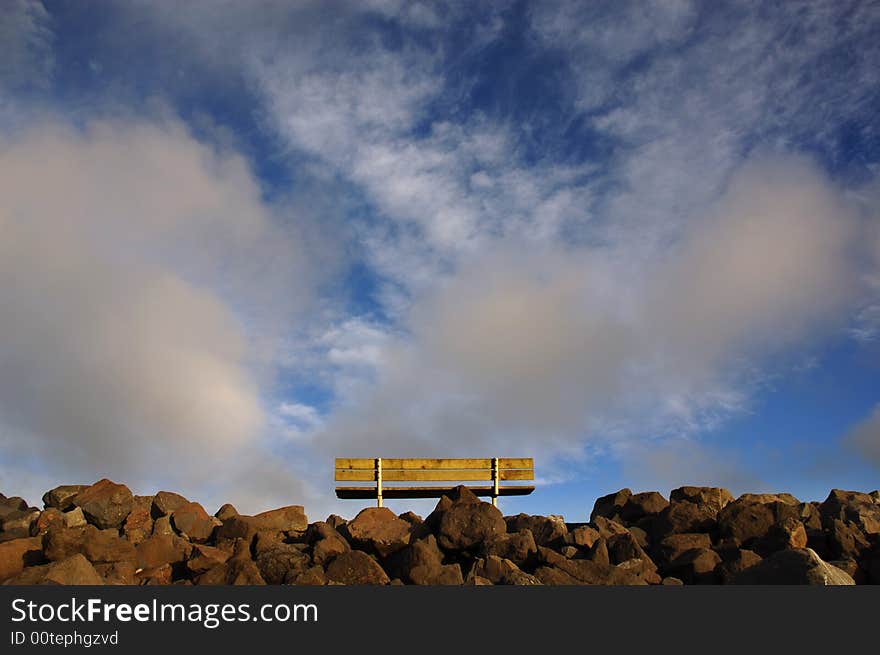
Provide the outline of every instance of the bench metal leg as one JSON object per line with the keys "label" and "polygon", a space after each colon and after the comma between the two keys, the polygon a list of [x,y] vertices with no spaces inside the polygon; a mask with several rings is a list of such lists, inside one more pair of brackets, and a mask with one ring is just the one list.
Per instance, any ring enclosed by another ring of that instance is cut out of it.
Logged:
{"label": "bench metal leg", "polygon": [[377,506],[381,508],[383,505],[383,496],[382,473],[382,458],[376,458],[375,463],[375,469],[377,488]]}

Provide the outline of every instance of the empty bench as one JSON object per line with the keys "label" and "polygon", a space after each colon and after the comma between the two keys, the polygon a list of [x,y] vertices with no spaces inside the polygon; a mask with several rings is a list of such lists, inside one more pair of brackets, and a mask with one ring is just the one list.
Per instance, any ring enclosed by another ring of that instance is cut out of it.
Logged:
{"label": "empty bench", "polygon": [[437,459],[346,458],[336,458],[335,463],[335,480],[347,482],[369,482],[374,484],[357,486],[336,486],[337,498],[350,499],[376,499],[378,506],[382,507],[384,498],[437,498],[451,491],[456,485],[424,485],[408,486],[386,485],[387,482],[465,482],[484,481],[492,484],[477,486],[466,485],[475,495],[492,498],[492,504],[497,505],[498,496],[528,495],[534,491],[534,485],[502,485],[500,482],[534,480],[534,464],[532,458]]}

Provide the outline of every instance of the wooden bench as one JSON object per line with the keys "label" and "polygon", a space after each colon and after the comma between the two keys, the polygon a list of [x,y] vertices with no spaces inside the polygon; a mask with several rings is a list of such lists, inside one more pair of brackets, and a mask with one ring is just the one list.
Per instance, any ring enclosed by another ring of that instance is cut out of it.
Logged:
{"label": "wooden bench", "polygon": [[533,458],[436,459],[339,458],[335,461],[335,481],[372,482],[372,486],[336,486],[336,497],[347,499],[377,499],[378,506],[382,507],[384,498],[438,498],[453,489],[455,485],[433,486],[386,486],[385,482],[420,482],[433,481],[456,482],[489,481],[492,485],[467,487],[478,496],[491,496],[493,505],[497,505],[498,496],[527,495],[534,491],[534,485],[499,485],[503,481],[535,480]]}

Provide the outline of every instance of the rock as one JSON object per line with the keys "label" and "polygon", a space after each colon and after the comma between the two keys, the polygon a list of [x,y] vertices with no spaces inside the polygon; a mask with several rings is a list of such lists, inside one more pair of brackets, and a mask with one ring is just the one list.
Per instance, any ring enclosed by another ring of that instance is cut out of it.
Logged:
{"label": "rock", "polygon": [[489,503],[481,502],[476,504],[468,503],[455,504],[442,514],[436,533],[439,546],[445,550],[458,551],[466,551],[477,547],[484,542],[506,533],[507,527],[502,514],[497,508]]}
{"label": "rock", "polygon": [[848,521],[857,525],[862,532],[868,535],[875,535],[880,534],[880,507],[875,502],[871,495],[863,493],[833,489],[826,500],[821,504],[819,510],[823,520],[823,524],[827,526],[835,520]]}
{"label": "rock", "polygon": [[389,509],[384,507],[370,507],[364,509],[342,529],[344,537],[354,546],[374,553],[383,558],[405,547],[410,543],[412,527],[410,523],[399,518]]}
{"label": "rock", "polygon": [[716,487],[684,486],[670,491],[670,502],[688,502],[706,507],[716,515],[722,509],[728,504],[734,500],[733,496],[727,489]]}
{"label": "rock", "polygon": [[191,502],[184,497],[176,493],[165,491],[158,491],[153,498],[151,509],[151,514],[154,519],[164,516],[170,516],[174,510]]}
{"label": "rock", "polygon": [[298,574],[290,584],[306,586],[325,586],[328,582],[326,575],[322,567],[318,566],[313,566]]}
{"label": "rock", "polygon": [[413,526],[417,526],[423,523],[423,518],[411,511],[406,512],[401,514],[397,517]]}
{"label": "rock", "polygon": [[588,549],[584,554],[584,558],[588,559],[595,562],[607,565],[611,565],[611,562],[606,539],[604,537],[600,537],[594,544],[592,548]]}
{"label": "rock", "polygon": [[153,520],[153,526],[152,535],[174,535],[175,532],[171,524],[170,516],[162,516]]}
{"label": "rock", "polygon": [[314,542],[313,549],[312,558],[315,564],[322,566],[338,555],[347,552],[351,550],[350,546],[344,538],[338,535],[332,535]]}
{"label": "rock", "polygon": [[654,524],[655,534],[652,535],[652,540],[657,541],[670,534],[709,532],[713,530],[715,526],[716,511],[710,506],[697,504],[686,501],[674,501],[658,515]]}
{"label": "rock", "polygon": [[243,539],[234,543],[234,554],[224,563],[218,564],[196,578],[194,582],[199,585],[262,585],[266,584],[256,564],[250,557],[248,545]]}
{"label": "rock", "polygon": [[54,508],[62,511],[66,511],[74,507],[73,499],[81,492],[88,488],[88,485],[62,485],[48,491],[41,497],[45,508]]}
{"label": "rock", "polygon": [[41,564],[45,561],[42,550],[42,539],[38,537],[25,537],[0,543],[0,582],[18,574],[26,567]]}
{"label": "rock", "polygon": [[198,544],[193,546],[190,556],[186,563],[186,567],[193,575],[198,575],[226,562],[231,557],[231,553],[206,545]]}
{"label": "rock", "polygon": [[258,553],[254,561],[262,577],[267,584],[290,584],[300,574],[312,565],[310,558],[292,544],[279,543]]}
{"label": "rock", "polygon": [[843,571],[852,577],[856,584],[864,584],[868,582],[866,573],[867,572],[860,567],[858,562],[852,559],[844,559],[826,562],[830,565]]}
{"label": "rock", "polygon": [[863,556],[870,548],[870,543],[856,523],[833,518],[825,533],[825,542],[829,559],[852,559],[861,560]]}
{"label": "rock", "polygon": [[28,567],[17,575],[5,581],[4,584],[11,585],[30,585],[43,584],[66,585],[103,585],[104,581],[89,561],[81,554],[75,554],[63,560],[44,565]]}
{"label": "rock", "polygon": [[454,564],[440,565],[439,567],[419,566],[414,567],[410,572],[410,579],[412,584],[419,585],[463,585],[464,581],[460,565],[456,563]]}
{"label": "rock", "polygon": [[798,518],[800,512],[797,500],[787,494],[744,494],[726,506],[718,515],[719,535],[733,537],[742,547],[748,547],[757,540],[764,538],[771,527],[777,523],[781,523],[788,518]]}
{"label": "rock", "polygon": [[822,585],[854,585],[854,580],[847,573],[825,562],[811,549],[803,549],[779,551],[755,565],[744,570],[733,578],[733,584],[799,584]]}
{"label": "rock", "polygon": [[136,573],[136,579],[140,585],[169,585],[172,583],[173,573],[172,567],[169,563],[152,568],[142,569]]}
{"label": "rock", "polygon": [[619,512],[621,521],[628,525],[633,524],[646,517],[657,515],[667,507],[669,503],[660,493],[653,491],[635,494],[629,497]]}
{"label": "rock", "polygon": [[343,553],[330,562],[326,571],[327,578],[332,581],[350,585],[384,585],[389,584],[390,578],[376,561],[364,552],[354,550],[347,553]]}
{"label": "rock", "polygon": [[709,549],[711,545],[710,535],[703,533],[677,533],[668,536],[661,540],[653,552],[660,562],[667,563],[677,558],[685,552],[694,549]]}
{"label": "rock", "polygon": [[656,566],[649,560],[635,558],[618,563],[614,568],[632,574],[636,575],[641,578],[648,584],[660,584],[661,580],[661,576],[657,572]]}
{"label": "rock", "polygon": [[718,582],[718,577],[715,572],[716,567],[722,562],[721,558],[715,551],[705,548],[687,550],[663,568],[664,575],[680,578],[686,584],[712,584]]}
{"label": "rock", "polygon": [[570,531],[567,541],[574,545],[586,548],[591,548],[596,541],[600,536],[598,531],[588,526],[580,526]]}
{"label": "rock", "polygon": [[2,532],[2,540],[17,539],[32,536],[32,526],[38,519],[41,513],[37,508],[28,508],[23,510],[16,510],[9,513],[0,520],[0,532]]}
{"label": "rock", "polygon": [[492,555],[488,557],[476,560],[468,576],[482,577],[489,580],[495,585],[538,585],[542,584],[537,578],[522,571],[512,561]]}
{"label": "rock", "polygon": [[225,521],[233,516],[237,516],[239,513],[236,509],[232,504],[227,503],[222,505],[214,515],[217,518],[221,521]]}
{"label": "rock", "polygon": [[[408,546],[390,556],[385,563],[385,568],[389,575],[400,579],[409,584],[430,584],[426,581],[441,575],[443,555],[434,536],[430,534],[424,538],[414,541]],[[413,572],[418,569],[414,575]]]}
{"label": "rock", "polygon": [[202,542],[207,541],[216,526],[215,519],[208,514],[200,504],[191,502],[176,508],[171,515],[171,521],[174,528],[179,532],[185,534],[192,542]]}
{"label": "rock", "polygon": [[608,519],[604,517],[598,516],[592,521],[592,525],[599,535],[607,540],[612,536],[618,534],[628,534],[629,530],[622,524],[616,521]]}
{"label": "rock", "polygon": [[119,536],[115,530],[99,530],[93,525],[86,525],[81,527],[71,528],[51,526],[43,537],[43,550],[47,559],[51,561],[58,561],[70,558],[74,554],[81,553],[92,563],[127,561],[135,560],[136,555],[134,546]]}
{"label": "rock", "polygon": [[595,501],[593,509],[590,515],[590,522],[594,522],[597,517],[602,517],[612,519],[616,519],[619,515],[623,507],[632,495],[631,489],[625,488],[617,492],[600,497]]}
{"label": "rock", "polygon": [[302,505],[292,505],[262,512],[254,516],[256,526],[258,530],[303,531],[307,529],[308,525],[308,520],[306,516]]}
{"label": "rock", "polygon": [[23,499],[19,497],[13,497],[9,498],[3,497],[0,501],[0,521],[2,521],[5,517],[14,512],[21,512],[29,509],[27,502]]}
{"label": "rock", "polygon": [[311,545],[320,540],[328,538],[339,538],[344,540],[340,532],[327,522],[318,521],[309,525],[304,536],[305,542]]}
{"label": "rock", "polygon": [[516,533],[526,529],[532,533],[534,542],[538,545],[553,547],[562,545],[565,541],[568,531],[565,522],[559,517],[533,516],[522,513],[515,516],[505,518],[507,532]]}
{"label": "rock", "polygon": [[110,562],[93,564],[96,571],[101,577],[105,585],[135,585],[141,583],[137,577],[137,567],[135,563],[130,561],[122,561],[118,562]]}
{"label": "rock", "polygon": [[784,549],[803,549],[807,547],[807,535],[803,524],[797,518],[789,517],[770,526],[766,535],[755,543],[755,551],[765,557],[773,552]]}
{"label": "rock", "polygon": [[78,493],[73,499],[73,503],[81,508],[88,522],[101,529],[118,529],[132,510],[134,502],[133,494],[125,485],[117,484],[107,479],[103,479]]}
{"label": "rock", "polygon": [[[656,575],[657,567],[653,561],[637,542],[633,535],[628,533],[612,536],[607,543],[608,551],[611,564],[619,566],[624,563],[628,563],[624,569],[641,577],[650,583],[656,584],[660,582],[660,577]],[[640,564],[634,564],[635,560]]]}
{"label": "rock", "polygon": [[152,534],[154,522],[151,516],[151,510],[153,498],[148,496],[135,496],[132,510],[126,518],[123,524],[122,531],[126,538],[134,545],[139,544]]}
{"label": "rock", "polygon": [[486,557],[494,555],[512,561],[519,567],[530,564],[537,553],[537,545],[530,529],[522,529],[514,534],[503,534],[483,543],[482,556]]}
{"label": "rock", "polygon": [[716,567],[716,571],[722,584],[731,584],[739,573],[759,563],[762,559],[758,554],[750,550],[744,549],[733,549],[722,554],[722,563]]}
{"label": "rock", "polygon": [[185,540],[175,535],[153,535],[138,545],[136,549],[138,566],[144,569],[151,569],[160,567],[165,564],[177,566],[182,568],[192,552],[192,545]]}
{"label": "rock", "polygon": [[534,576],[543,584],[548,585],[556,584],[568,585],[577,584],[600,585],[646,585],[645,580],[629,571],[589,560],[568,560],[560,556],[560,560],[549,566],[542,566],[536,569]]}
{"label": "rock", "polygon": [[335,514],[330,514],[327,518],[325,522],[337,530],[347,523],[347,520]]}
{"label": "rock", "polygon": [[64,512],[64,521],[65,527],[71,528],[85,526],[87,522],[81,508],[76,507],[68,511]]}
{"label": "rock", "polygon": [[880,490],[876,490],[871,492],[869,494],[875,503],[876,504],[880,504]]}
{"label": "rock", "polygon": [[660,584],[666,586],[681,586],[684,584],[683,581],[675,577],[665,577],[662,579]]}

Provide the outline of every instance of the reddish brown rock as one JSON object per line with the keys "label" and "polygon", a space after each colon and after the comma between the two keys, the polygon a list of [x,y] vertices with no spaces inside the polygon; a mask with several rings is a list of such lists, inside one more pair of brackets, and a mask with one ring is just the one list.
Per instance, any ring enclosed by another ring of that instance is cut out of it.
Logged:
{"label": "reddish brown rock", "polygon": [[621,521],[628,525],[633,524],[642,519],[659,514],[670,504],[659,492],[653,491],[634,494],[628,498],[619,513]]}
{"label": "reddish brown rock", "polygon": [[744,549],[731,549],[720,554],[723,560],[721,564],[716,567],[716,571],[722,584],[731,584],[739,573],[759,563],[763,559],[758,554],[750,550]]}
{"label": "reddish brown rock", "polygon": [[186,567],[193,575],[198,575],[226,562],[231,557],[231,553],[222,550],[217,548],[201,544],[198,544],[193,546],[190,556],[186,563]]}
{"label": "reddish brown rock", "polygon": [[670,535],[661,540],[657,546],[653,551],[659,561],[666,563],[670,562],[678,557],[687,551],[695,549],[709,549],[711,545],[710,535],[703,533],[680,533]]}
{"label": "reddish brown rock", "polygon": [[533,516],[522,513],[515,516],[505,517],[506,527],[507,532],[514,533],[527,530],[532,533],[535,544],[544,546],[555,547],[565,543],[568,532],[567,526],[561,517]]}
{"label": "reddish brown rock", "polygon": [[652,538],[655,542],[670,534],[709,532],[713,530],[715,526],[716,511],[708,505],[701,505],[685,501],[681,502],[674,501],[658,515],[653,526],[655,533]]}
{"label": "reddish brown rock", "polygon": [[556,584],[570,585],[574,584],[597,585],[643,585],[647,584],[643,578],[629,571],[589,560],[568,560],[560,556],[560,559],[551,565],[538,567],[535,572],[535,576],[543,585]]}
{"label": "reddish brown rock", "polygon": [[76,507],[72,509],[64,512],[64,525],[69,528],[85,526],[87,522],[81,508]]}
{"label": "reddish brown rock", "polygon": [[173,565],[182,565],[189,557],[192,550],[192,545],[182,538],[175,535],[153,535],[139,544],[136,549],[137,561],[140,568],[147,569],[152,569],[160,567],[166,564]]}
{"label": "reddish brown rock", "polygon": [[40,511],[35,508],[28,508],[23,510],[16,510],[10,512],[0,520],[0,541],[22,538],[32,536],[32,527],[35,521],[37,521],[40,515]]}
{"label": "reddish brown rock", "polygon": [[118,529],[133,508],[134,498],[130,490],[124,485],[115,483],[107,479],[102,479],[79,493],[73,499],[73,503],[81,508],[88,522],[101,529]]}
{"label": "reddish brown rock", "polygon": [[591,548],[596,541],[600,536],[598,531],[588,526],[579,526],[569,532],[568,542],[574,545],[586,548]]}
{"label": "reddish brown rock", "polygon": [[55,525],[59,527],[65,527],[66,523],[64,513],[57,509],[53,508],[49,508],[39,513],[39,514],[30,526],[30,532],[31,536],[40,536],[46,533],[51,526]]}
{"label": "reddish brown rock", "polygon": [[[424,584],[426,580],[440,575],[443,559],[443,555],[434,536],[430,534],[424,538],[414,541],[408,546],[390,556],[385,562],[385,568],[389,575],[400,579],[409,584]],[[412,573],[417,567],[419,570],[414,580]]]}
{"label": "reddish brown rock", "polygon": [[154,521],[151,516],[151,510],[153,498],[148,496],[135,496],[133,506],[123,525],[122,531],[126,538],[134,545],[139,544],[152,534]]}
{"label": "reddish brown rock", "polygon": [[454,551],[465,551],[479,547],[484,541],[489,541],[506,532],[507,527],[502,514],[498,509],[489,503],[481,502],[477,504],[456,504],[445,511],[440,519],[436,534],[438,543],[442,549]]}
{"label": "reddish brown rock", "polygon": [[308,556],[293,544],[277,543],[258,553],[254,560],[261,576],[267,584],[290,584],[300,574],[313,564]]}
{"label": "reddish brown rock", "polygon": [[354,546],[374,553],[383,558],[403,548],[410,543],[412,527],[410,523],[399,518],[386,507],[370,507],[363,510],[343,528],[343,536]]}
{"label": "reddish brown rock", "polygon": [[191,502],[184,497],[176,493],[167,491],[158,491],[153,498],[151,508],[152,517],[155,519],[164,516],[170,516],[174,510]]}
{"label": "reddish brown rock", "polygon": [[59,561],[68,558],[77,553],[81,553],[92,563],[127,561],[135,561],[135,548],[126,540],[120,537],[115,530],[98,530],[94,525],[87,525],[77,528],[64,528],[52,526],[43,537],[43,548],[46,558],[51,561]]}
{"label": "reddish brown rock", "polygon": [[0,543],[0,582],[18,574],[26,567],[41,564],[45,561],[42,551],[42,541],[40,537],[27,537],[8,541]]}
{"label": "reddish brown rock", "polygon": [[837,585],[854,585],[854,580],[847,573],[825,562],[811,549],[779,551],[755,565],[744,570],[733,579],[733,584],[782,584]]}
{"label": "reddish brown rock", "polygon": [[788,517],[770,526],[766,535],[755,543],[755,549],[761,556],[766,556],[773,552],[784,549],[803,549],[807,547],[808,540],[804,526],[797,518]]}
{"label": "reddish brown rock", "polygon": [[617,521],[598,516],[593,520],[591,522],[593,528],[597,531],[599,535],[607,540],[612,536],[618,534],[628,534],[629,530],[622,524]]}
{"label": "reddish brown rock", "polygon": [[173,570],[171,564],[165,564],[152,568],[148,568],[140,570],[136,573],[136,579],[140,585],[171,585],[173,577]]}
{"label": "reddish brown rock", "polygon": [[718,515],[719,534],[724,537],[731,537],[744,547],[748,546],[765,537],[772,526],[789,518],[798,518],[800,514],[799,503],[794,497],[787,494],[744,494],[725,507]]}
{"label": "reddish brown rock", "polygon": [[306,530],[308,526],[308,520],[302,505],[292,505],[262,512],[253,516],[255,526],[259,530],[300,531]]}
{"label": "reddish brown rock", "polygon": [[354,550],[350,552],[341,554],[331,561],[326,570],[326,575],[329,580],[348,585],[385,585],[390,583],[390,578],[376,561],[364,552]]}
{"label": "reddish brown rock", "polygon": [[825,533],[825,541],[829,559],[852,559],[861,560],[872,546],[857,524],[833,518]]}
{"label": "reddish brown rock", "polygon": [[587,559],[603,565],[610,565],[611,563],[608,547],[608,541],[605,537],[600,537],[589,550],[587,554]]}
{"label": "reddish brown rock", "polygon": [[88,488],[88,485],[61,485],[45,493],[42,498],[45,507],[58,509],[62,511],[66,511],[74,507],[73,499],[78,494]]}
{"label": "reddish brown rock", "polygon": [[718,577],[715,570],[722,560],[714,550],[702,548],[689,550],[683,553],[664,567],[664,575],[680,578],[685,584],[713,584],[718,582]]}
{"label": "reddish brown rock", "polygon": [[220,520],[221,522],[239,514],[239,513],[236,509],[232,504],[226,503],[220,507],[214,516]]}
{"label": "reddish brown rock", "polygon": [[534,558],[537,553],[537,545],[530,529],[522,529],[515,533],[499,535],[483,544],[482,557],[495,556],[512,561],[519,567],[529,564]]}
{"label": "reddish brown rock", "polygon": [[81,554],[75,554],[66,559],[44,565],[27,567],[20,573],[5,581],[5,585],[35,585],[40,584],[63,585],[103,585],[104,581],[89,561]]}
{"label": "reddish brown rock", "polygon": [[105,585],[135,585],[140,583],[137,577],[137,567],[135,563],[130,561],[122,561],[118,562],[109,562],[93,564],[96,571],[101,577]]}
{"label": "reddish brown rock", "polygon": [[312,558],[315,564],[322,566],[338,555],[350,551],[351,549],[347,541],[339,535],[331,535],[325,538],[320,539],[313,544],[313,549]]}
{"label": "reddish brown rock", "polygon": [[716,487],[684,486],[670,491],[670,502],[688,502],[705,507],[716,514],[728,504],[734,500],[733,496],[727,489]]}
{"label": "reddish brown rock", "polygon": [[590,522],[594,522],[597,517],[602,517],[612,519],[619,517],[621,510],[632,495],[631,489],[625,488],[617,492],[600,497],[595,501],[593,509],[590,515]]}
{"label": "reddish brown rock", "polygon": [[527,586],[543,584],[537,578],[522,571],[512,561],[492,555],[486,558],[481,558],[476,560],[468,576],[482,577],[489,580],[495,585],[506,585]]}
{"label": "reddish brown rock", "polygon": [[327,584],[328,582],[324,569],[320,566],[312,566],[297,575],[290,584],[306,586],[322,586]]}
{"label": "reddish brown rock", "polygon": [[875,535],[880,534],[880,505],[876,504],[871,495],[864,493],[835,489],[830,492],[828,497],[821,505],[819,510],[823,520],[823,524],[828,525],[835,520],[847,521],[856,525],[865,535]]}
{"label": "reddish brown rock", "polygon": [[207,541],[216,526],[215,519],[208,514],[200,504],[191,502],[176,508],[171,515],[171,521],[174,528],[180,533],[185,534],[192,542],[202,542]]}

